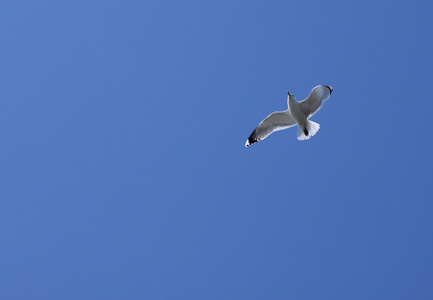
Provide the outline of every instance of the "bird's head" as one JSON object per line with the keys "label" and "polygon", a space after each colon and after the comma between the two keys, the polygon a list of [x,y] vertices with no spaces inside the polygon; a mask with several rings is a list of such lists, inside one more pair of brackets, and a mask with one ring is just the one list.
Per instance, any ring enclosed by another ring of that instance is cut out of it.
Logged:
{"label": "bird's head", "polygon": [[289,91],[287,91],[288,97],[288,99],[293,98],[294,100],[294,96],[292,94],[291,95]]}

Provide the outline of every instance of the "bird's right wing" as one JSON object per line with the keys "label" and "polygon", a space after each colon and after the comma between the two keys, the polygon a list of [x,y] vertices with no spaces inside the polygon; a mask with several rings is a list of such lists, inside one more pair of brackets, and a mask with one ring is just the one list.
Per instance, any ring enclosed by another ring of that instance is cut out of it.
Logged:
{"label": "bird's right wing", "polygon": [[329,98],[333,90],[333,88],[329,86],[319,85],[312,89],[312,90],[307,98],[300,102],[299,103],[300,106],[307,118],[307,119],[314,115],[317,111],[318,112],[323,105],[325,101]]}
{"label": "bird's right wing", "polygon": [[245,146],[247,147],[254,143],[264,139],[274,132],[277,131],[286,129],[296,125],[296,122],[288,110],[284,111],[272,113],[266,118],[256,127],[247,140]]}

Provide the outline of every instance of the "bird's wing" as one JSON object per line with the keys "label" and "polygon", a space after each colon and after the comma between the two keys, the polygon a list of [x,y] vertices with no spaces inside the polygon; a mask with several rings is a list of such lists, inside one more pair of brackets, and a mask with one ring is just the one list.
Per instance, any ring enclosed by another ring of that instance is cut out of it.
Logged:
{"label": "bird's wing", "polygon": [[296,122],[288,110],[284,111],[274,112],[266,118],[256,127],[247,140],[245,146],[247,147],[252,144],[264,139],[272,133],[276,131],[283,130],[296,125]]}
{"label": "bird's wing", "polygon": [[325,101],[329,98],[331,94],[333,89],[329,86],[319,85],[315,87],[314,87],[307,98],[298,103],[305,114],[307,118],[309,118],[319,111],[322,106],[323,106],[324,102]]}

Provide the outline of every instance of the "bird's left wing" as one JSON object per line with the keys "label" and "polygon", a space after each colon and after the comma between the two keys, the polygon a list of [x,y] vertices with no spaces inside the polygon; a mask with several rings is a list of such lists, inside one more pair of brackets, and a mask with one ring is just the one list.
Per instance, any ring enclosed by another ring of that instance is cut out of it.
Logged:
{"label": "bird's left wing", "polygon": [[275,112],[271,114],[266,118],[256,127],[247,140],[245,146],[247,147],[254,143],[264,139],[274,132],[276,131],[283,130],[296,125],[296,122],[288,110],[285,111]]}
{"label": "bird's left wing", "polygon": [[307,118],[309,118],[319,111],[322,106],[323,106],[324,102],[325,101],[329,98],[333,90],[333,88],[329,86],[319,85],[314,88],[313,88],[308,97],[300,102],[299,103],[300,106]]}

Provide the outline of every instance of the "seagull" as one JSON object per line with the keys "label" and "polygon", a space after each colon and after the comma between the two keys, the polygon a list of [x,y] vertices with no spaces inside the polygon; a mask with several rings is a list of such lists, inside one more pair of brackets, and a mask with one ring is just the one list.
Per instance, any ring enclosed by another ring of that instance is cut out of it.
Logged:
{"label": "seagull", "polygon": [[283,130],[298,125],[297,134],[297,140],[305,140],[309,139],[316,134],[320,127],[318,123],[308,120],[311,117],[319,111],[325,102],[330,96],[333,90],[332,86],[320,85],[314,87],[307,98],[299,102],[297,102],[293,95],[287,92],[288,96],[287,102],[288,104],[288,110],[274,112],[262,121],[254,130],[246,141],[245,146],[247,147],[259,141],[264,139],[274,132],[276,131]]}

